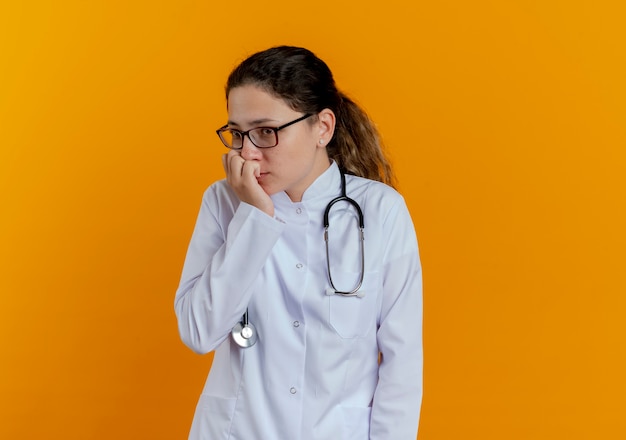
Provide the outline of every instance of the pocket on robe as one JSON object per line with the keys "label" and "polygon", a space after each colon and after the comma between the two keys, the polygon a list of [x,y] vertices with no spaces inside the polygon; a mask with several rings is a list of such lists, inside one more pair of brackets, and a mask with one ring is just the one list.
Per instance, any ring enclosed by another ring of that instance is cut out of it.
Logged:
{"label": "pocket on robe", "polygon": [[[329,323],[338,335],[345,339],[362,337],[375,327],[376,319],[376,300],[379,293],[382,289],[382,283],[378,272],[366,272],[359,292],[363,293],[364,297],[350,296],[344,296],[337,294],[329,296]],[[338,289],[349,291],[356,287],[360,274],[359,272],[332,271],[333,282]]]}
{"label": "pocket on robe", "polygon": [[341,440],[368,440],[369,438],[370,425],[371,411],[371,407],[355,407],[341,406],[344,423],[344,435]]}

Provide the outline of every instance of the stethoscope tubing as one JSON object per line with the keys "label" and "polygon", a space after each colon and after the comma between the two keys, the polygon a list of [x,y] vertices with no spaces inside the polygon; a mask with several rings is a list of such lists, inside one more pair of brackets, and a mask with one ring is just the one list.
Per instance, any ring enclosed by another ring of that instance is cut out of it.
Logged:
{"label": "stethoscope tubing", "polygon": [[[324,234],[328,275],[331,288],[327,290],[327,295],[354,296],[362,297],[364,295],[358,290],[361,288],[364,277],[365,266],[364,233],[364,217],[361,208],[357,202],[346,195],[346,184],[344,171],[340,169],[342,191],[340,196],[330,201],[325,210],[323,218]],[[360,254],[361,258],[360,276],[357,284],[351,291],[343,291],[338,289],[334,284],[331,273],[330,256],[328,240],[329,219],[330,211],[335,204],[343,201],[349,203],[356,209],[359,225]]]}

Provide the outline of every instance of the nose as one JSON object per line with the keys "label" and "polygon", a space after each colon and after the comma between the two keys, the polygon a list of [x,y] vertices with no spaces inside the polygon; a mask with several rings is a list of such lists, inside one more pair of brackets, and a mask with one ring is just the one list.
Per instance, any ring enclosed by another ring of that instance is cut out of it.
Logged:
{"label": "nose", "polygon": [[253,144],[249,138],[249,136],[244,136],[242,146],[241,153],[241,157],[245,160],[256,160],[260,159],[261,155],[260,149]]}

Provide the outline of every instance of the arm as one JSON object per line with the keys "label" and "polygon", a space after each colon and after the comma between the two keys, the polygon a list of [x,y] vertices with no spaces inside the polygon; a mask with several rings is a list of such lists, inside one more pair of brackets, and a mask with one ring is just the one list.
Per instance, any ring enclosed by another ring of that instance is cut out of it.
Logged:
{"label": "arm", "polygon": [[281,233],[283,224],[250,205],[239,201],[232,195],[222,192],[214,185],[206,191],[187,253],[180,284],[175,296],[175,308],[181,340],[197,353],[206,353],[216,348],[229,334],[234,324],[240,320],[251,298],[253,284]]}
{"label": "arm", "polygon": [[377,334],[377,340],[381,356],[381,362],[379,368],[379,378],[373,401],[370,434],[370,440],[414,440],[417,434],[422,397],[422,374],[423,366],[422,343],[422,273],[414,230],[410,217],[405,205],[402,201],[392,210],[384,229],[391,232],[385,255],[383,289],[383,298],[380,322]]}

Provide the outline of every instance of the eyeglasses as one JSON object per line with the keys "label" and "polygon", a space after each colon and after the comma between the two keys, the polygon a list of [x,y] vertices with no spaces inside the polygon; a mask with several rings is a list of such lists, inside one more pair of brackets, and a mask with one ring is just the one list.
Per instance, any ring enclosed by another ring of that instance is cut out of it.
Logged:
{"label": "eyeglasses", "polygon": [[243,141],[246,135],[254,145],[259,148],[270,148],[278,145],[278,131],[310,117],[313,114],[306,114],[301,117],[278,127],[257,127],[246,131],[242,131],[230,128],[226,125],[215,131],[222,142],[226,147],[237,150],[243,148]]}

